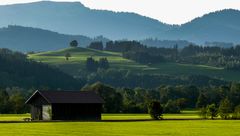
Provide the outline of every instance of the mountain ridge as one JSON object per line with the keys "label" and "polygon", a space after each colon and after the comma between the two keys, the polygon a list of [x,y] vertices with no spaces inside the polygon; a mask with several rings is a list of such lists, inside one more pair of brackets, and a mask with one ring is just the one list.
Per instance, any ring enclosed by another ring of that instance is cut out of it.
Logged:
{"label": "mountain ridge", "polygon": [[40,28],[66,34],[75,35],[85,35],[89,37],[94,37],[100,35],[107,37],[113,40],[125,39],[134,40],[140,40],[148,38],[157,38],[161,40],[185,40],[203,45],[206,42],[232,42],[236,44],[240,43],[240,39],[236,36],[240,34],[240,11],[233,9],[227,9],[209,13],[182,25],[170,25],[154,19],[134,13],[126,12],[116,12],[105,10],[97,10],[86,7],[81,2],[58,2],[42,1],[40,2],[35,2],[24,4],[17,4],[4,6],[0,6],[0,18],[4,18],[0,23],[0,27],[11,25],[27,26],[36,28]]}

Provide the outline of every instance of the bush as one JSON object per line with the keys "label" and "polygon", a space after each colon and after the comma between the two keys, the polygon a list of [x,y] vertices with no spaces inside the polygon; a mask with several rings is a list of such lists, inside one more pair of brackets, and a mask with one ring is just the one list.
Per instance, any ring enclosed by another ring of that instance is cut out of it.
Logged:
{"label": "bush", "polygon": [[148,111],[150,115],[152,118],[152,119],[157,120],[162,119],[163,113],[163,108],[160,103],[161,102],[156,101],[152,101],[152,103],[151,101],[148,107]]}

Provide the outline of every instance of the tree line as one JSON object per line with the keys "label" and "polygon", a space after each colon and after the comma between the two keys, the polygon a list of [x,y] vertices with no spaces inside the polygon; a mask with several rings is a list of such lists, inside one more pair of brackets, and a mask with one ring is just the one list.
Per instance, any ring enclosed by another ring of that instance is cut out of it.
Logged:
{"label": "tree line", "polygon": [[[103,112],[106,113],[148,113],[150,109],[149,108],[152,102],[156,102],[160,103],[162,108],[162,112],[167,113],[181,113],[181,110],[186,109],[200,109],[200,115],[204,118],[210,117],[214,119],[218,114],[224,119],[229,119],[233,118],[236,119],[240,118],[240,100],[240,83],[232,83],[228,85],[223,86],[209,87],[201,87],[185,85],[170,86],[168,85],[162,85],[154,89],[134,88],[115,88],[111,86],[97,82],[97,83],[86,85],[80,91],[94,91],[100,95],[104,99]],[[0,113],[25,113],[29,111],[29,107],[26,105],[24,103],[36,89],[24,89],[17,87],[13,87],[11,88],[0,89]]]}
{"label": "tree line", "polygon": [[93,72],[85,69],[80,70],[76,77],[76,78],[80,79],[83,83],[84,84],[92,84],[96,82],[100,82],[111,85],[111,86],[116,87],[122,87],[133,88],[137,87],[146,88],[155,88],[162,84],[167,85],[184,85],[205,86],[216,86],[225,85],[229,83],[229,82],[217,79],[202,75],[172,75],[156,74],[142,73],[138,74],[133,71],[121,69],[115,69],[110,67],[107,69],[95,69],[93,70],[97,70]]}
{"label": "tree line", "polygon": [[170,86],[162,85],[154,89],[150,89],[136,88],[132,89],[128,88],[115,88],[98,82],[94,84],[83,86],[82,91],[89,91],[89,90],[97,92],[105,101],[104,108],[104,112],[109,113],[146,113],[149,111],[148,107],[151,102],[156,101],[160,103],[163,108],[163,113],[180,113],[184,109],[204,109],[207,113],[204,115],[209,115],[211,110],[215,109],[217,113],[213,113],[215,114],[219,113],[221,117],[225,118],[226,114],[232,113],[238,109],[240,104],[240,83],[232,83],[228,85],[224,86],[212,87],[206,87],[186,86]]}
{"label": "tree line", "polygon": [[103,50],[115,52],[121,52],[124,58],[130,59],[140,63],[148,64],[166,62],[172,62],[196,64],[206,65],[218,67],[222,67],[226,69],[235,70],[239,70],[240,66],[240,45],[235,46],[227,48],[220,47],[216,46],[203,46],[195,45],[191,44],[181,49],[179,49],[177,44],[167,48],[165,47],[149,47],[144,45],[139,42],[135,41],[108,41],[104,47],[102,42],[94,42],[89,45],[89,48],[100,50]]}

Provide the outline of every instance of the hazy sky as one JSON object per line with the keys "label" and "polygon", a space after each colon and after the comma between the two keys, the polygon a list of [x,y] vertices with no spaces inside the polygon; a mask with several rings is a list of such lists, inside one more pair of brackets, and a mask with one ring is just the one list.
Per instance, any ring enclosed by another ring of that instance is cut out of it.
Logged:
{"label": "hazy sky", "polygon": [[[84,5],[93,9],[104,9],[116,11],[124,11],[133,12],[153,18],[157,19],[163,22],[173,24],[181,24],[191,20],[194,18],[210,12],[213,11],[229,8],[238,9],[240,9],[240,0],[55,0],[58,1],[79,1],[83,3]],[[24,3],[27,2],[40,1],[38,0],[0,0],[0,4]]]}

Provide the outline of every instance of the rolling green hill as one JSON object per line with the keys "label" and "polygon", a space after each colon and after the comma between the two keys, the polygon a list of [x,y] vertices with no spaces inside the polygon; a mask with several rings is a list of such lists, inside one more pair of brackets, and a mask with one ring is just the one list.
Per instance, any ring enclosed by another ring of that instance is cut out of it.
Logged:
{"label": "rolling green hill", "polygon": [[[181,64],[175,63],[163,63],[152,65],[143,65],[127,59],[124,59],[120,53],[111,52],[105,51],[101,51],[77,47],[79,48],[69,48],[56,51],[42,52],[43,53],[31,54],[29,55],[29,59],[31,59],[45,63],[55,66],[59,68],[65,72],[70,74],[74,76],[74,75],[78,74],[79,70],[84,68],[86,58],[92,56],[93,58],[98,60],[99,58],[104,57],[108,58],[111,68],[122,69],[127,69],[137,73],[154,74],[158,74],[181,75],[204,75],[220,79],[231,81],[240,81],[240,72],[236,71],[232,71],[226,70],[222,68],[213,67],[202,65]],[[66,53],[70,53],[72,57],[68,61],[64,58]]]}

